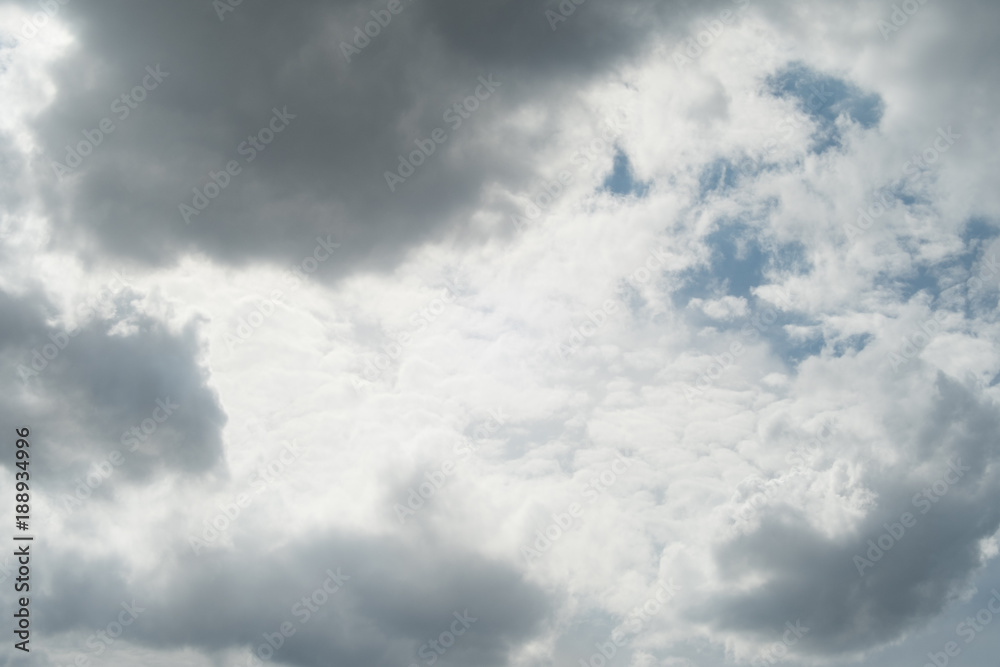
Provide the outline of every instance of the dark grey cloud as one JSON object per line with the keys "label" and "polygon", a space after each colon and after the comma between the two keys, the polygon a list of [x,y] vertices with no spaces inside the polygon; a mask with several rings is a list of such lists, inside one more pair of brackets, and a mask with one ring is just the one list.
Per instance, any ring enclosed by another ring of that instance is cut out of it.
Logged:
{"label": "dark grey cloud", "polygon": [[[877,504],[855,533],[832,539],[813,527],[814,519],[795,507],[779,503],[762,511],[759,529],[722,545],[716,555],[722,581],[735,585],[746,576],[760,577],[764,584],[720,594],[700,605],[695,615],[722,628],[752,633],[765,641],[779,641],[787,623],[800,619],[810,630],[796,649],[803,653],[835,655],[857,652],[896,640],[924,624],[957,599],[965,584],[984,565],[979,544],[1000,528],[1000,488],[993,473],[998,459],[997,434],[1000,430],[1000,412],[993,402],[943,374],[938,375],[934,402],[924,421],[915,425],[889,424],[893,432],[914,438],[909,442],[897,443],[903,463],[888,469],[869,468],[867,485],[878,494]],[[882,540],[890,548],[872,553],[871,567],[855,560],[856,555],[868,560],[869,539],[877,544],[887,525],[897,534]],[[900,525],[901,516],[908,511],[916,523],[910,527]],[[969,468],[958,479],[949,462]],[[953,481],[942,495],[940,480]],[[933,497],[914,497],[929,488]]]}
{"label": "dark grey cloud", "polygon": [[[40,289],[19,296],[0,291],[0,368],[6,389],[0,403],[0,419],[5,424],[27,425],[39,446],[32,451],[32,464],[37,467],[39,484],[70,488],[71,481],[118,451],[124,460],[119,464],[124,477],[139,480],[167,469],[199,474],[222,464],[221,430],[227,420],[215,392],[207,385],[208,375],[200,361],[202,349],[198,320],[191,320],[180,333],[172,333],[165,324],[134,309],[135,295],[121,283],[77,310],[82,324],[71,329],[47,323],[59,313]],[[2,465],[13,466],[9,458]]]}
{"label": "dark grey cloud", "polygon": [[[423,1],[409,4],[349,64],[338,46],[385,3],[270,3],[246,0],[221,22],[209,2],[69,2],[60,13],[79,43],[50,68],[59,92],[53,102],[33,123],[43,150],[33,165],[61,246],[90,249],[85,256],[116,255],[142,262],[170,263],[186,252],[204,252],[225,262],[301,260],[317,234],[332,233],[351,248],[329,272],[333,277],[355,268],[387,266],[415,244],[455,231],[467,236],[467,219],[475,206],[510,208],[505,201],[486,201],[486,187],[499,182],[519,192],[534,180],[536,151],[552,139],[563,109],[571,108],[580,88],[629,61],[651,37],[681,30],[694,11],[677,2],[584,3],[553,32],[544,12],[559,3]],[[405,183],[391,193],[383,176],[438,127],[449,137]],[[232,159],[242,168],[189,226],[182,218],[179,204],[193,205],[193,188],[201,188]],[[57,179],[51,161],[67,162],[67,146],[78,143],[106,117],[115,127],[70,175]],[[442,119],[446,109],[475,92],[479,77],[493,76],[501,85],[459,128]],[[249,164],[237,147],[269,124],[274,107],[296,116]],[[502,125],[507,115],[528,104],[545,114],[541,127],[530,131]],[[129,110],[119,99],[144,80],[156,86]],[[168,73],[160,82],[147,78],[147,65]]]}
{"label": "dark grey cloud", "polygon": [[[72,631],[89,632],[117,618],[124,602],[143,608],[136,623],[127,629],[127,641],[170,650],[182,644],[209,652],[256,647],[287,622],[295,629],[272,659],[278,664],[364,666],[426,664],[417,654],[422,646],[451,628],[458,612],[470,626],[438,660],[438,664],[503,665],[511,648],[540,633],[551,610],[547,595],[508,565],[491,560],[465,548],[436,539],[411,540],[331,533],[271,548],[256,535],[237,540],[235,550],[172,558],[154,574],[130,577],[124,561],[82,560],[70,553],[58,553],[46,558],[46,584],[59,593],[38,595],[36,606],[41,631],[47,635]],[[311,597],[319,589],[334,590],[340,580],[340,590]],[[312,598],[312,610],[301,599]],[[178,553],[185,553],[186,545],[178,545]],[[80,652],[92,655],[84,645]]]}

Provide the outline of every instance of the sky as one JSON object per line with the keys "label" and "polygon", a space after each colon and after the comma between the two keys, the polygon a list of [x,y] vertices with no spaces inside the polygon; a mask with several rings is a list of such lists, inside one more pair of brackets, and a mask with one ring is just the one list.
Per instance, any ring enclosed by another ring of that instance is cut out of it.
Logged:
{"label": "sky", "polygon": [[[1000,644],[1000,261],[998,3],[991,0],[704,0],[362,0],[176,0],[3,0],[0,6],[0,391],[2,517],[10,537],[31,536],[29,588],[18,589],[18,540],[0,554],[1,613],[30,612],[30,641],[6,629],[0,666],[686,667],[994,665]],[[16,528],[18,482],[28,478],[29,526]]]}

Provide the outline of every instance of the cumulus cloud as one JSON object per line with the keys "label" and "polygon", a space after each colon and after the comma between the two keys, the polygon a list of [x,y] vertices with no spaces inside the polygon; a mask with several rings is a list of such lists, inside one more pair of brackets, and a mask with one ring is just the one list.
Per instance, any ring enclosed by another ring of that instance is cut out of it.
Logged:
{"label": "cumulus cloud", "polygon": [[[998,578],[998,211],[995,187],[994,3],[648,2],[297,2],[24,2],[0,7],[0,88],[11,103],[0,119],[3,194],[0,278],[0,414],[5,429],[31,428],[32,654],[4,644],[3,664],[576,665],[593,665],[923,664],[953,640],[968,665],[994,658],[997,643],[981,616]],[[12,453],[1,462],[5,489],[20,470]],[[17,564],[7,556],[0,577],[9,586]]]}

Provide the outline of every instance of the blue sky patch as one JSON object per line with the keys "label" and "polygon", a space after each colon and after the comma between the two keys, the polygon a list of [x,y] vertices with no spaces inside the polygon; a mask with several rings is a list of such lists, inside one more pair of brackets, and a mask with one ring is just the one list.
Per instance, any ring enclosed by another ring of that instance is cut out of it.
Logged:
{"label": "blue sky patch", "polygon": [[692,268],[681,273],[683,287],[674,293],[675,303],[685,304],[693,298],[713,299],[728,295],[753,299],[751,289],[771,281],[764,276],[768,271],[792,271],[798,273],[807,271],[809,267],[803,246],[799,243],[781,244],[762,243],[755,231],[744,223],[730,221],[719,224],[716,230],[706,236],[705,242],[712,252],[708,264]]}
{"label": "blue sky patch", "polygon": [[817,129],[813,136],[814,143],[810,150],[816,153],[822,153],[831,148],[840,147],[842,137],[835,121],[843,114],[867,130],[878,126],[884,111],[884,102],[878,94],[866,93],[856,86],[839,78],[813,70],[800,63],[794,63],[769,77],[766,82],[770,93],[776,97],[797,99],[799,108],[816,123]]}
{"label": "blue sky patch", "polygon": [[634,195],[641,198],[648,193],[649,184],[640,182],[635,179],[633,168],[627,155],[619,149],[615,155],[612,173],[605,180],[601,189],[616,195],[625,196]]}

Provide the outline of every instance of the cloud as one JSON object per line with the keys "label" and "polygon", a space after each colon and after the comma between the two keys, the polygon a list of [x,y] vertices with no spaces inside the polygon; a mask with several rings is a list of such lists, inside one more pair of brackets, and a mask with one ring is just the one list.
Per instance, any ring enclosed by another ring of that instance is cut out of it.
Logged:
{"label": "cloud", "polygon": [[63,316],[40,290],[19,295],[3,292],[0,301],[5,328],[0,333],[0,353],[8,388],[1,406],[6,423],[38,425],[35,433],[49,444],[35,450],[32,462],[42,470],[43,484],[55,486],[55,478],[69,490],[73,476],[86,474],[92,460],[119,450],[127,459],[122,468],[126,477],[138,481],[166,469],[186,473],[203,473],[222,464],[222,429],[227,420],[215,392],[207,384],[208,377],[200,361],[202,351],[197,321],[190,322],[179,332],[171,332],[164,324],[134,307],[135,294],[119,283],[116,295],[107,290],[99,301],[79,304],[76,318]]}
{"label": "cloud", "polygon": [[[810,654],[847,655],[903,638],[911,628],[926,622],[956,601],[972,577],[986,564],[981,544],[1000,528],[1000,513],[974,509],[994,506],[999,490],[990,473],[996,465],[992,440],[998,417],[995,405],[941,374],[925,401],[927,418],[904,432],[908,439],[879,447],[882,457],[891,446],[905,464],[873,470],[854,482],[868,489],[875,499],[852,530],[832,533],[820,516],[799,508],[793,497],[782,494],[762,513],[758,530],[720,545],[717,554],[724,591],[705,602],[700,618],[734,629],[767,635],[780,629],[785,621],[801,619],[811,630],[801,649]],[[813,484],[838,471],[836,465],[816,472]],[[745,588],[739,584],[748,580],[762,582]],[[900,517],[909,513],[909,529]],[[830,445],[840,444],[836,435]]]}
{"label": "cloud", "polygon": [[[258,548],[251,540],[238,545],[238,550],[182,558],[166,568],[129,581],[124,577],[125,563],[111,560],[79,562],[69,553],[52,554],[52,573],[46,580],[60,594],[36,598],[44,632],[90,631],[93,619],[116,619],[123,601],[141,610],[141,618],[128,631],[128,641],[166,649],[183,643],[210,652],[235,650],[243,663],[247,652],[293,665],[376,664],[381,660],[401,665],[425,660],[416,653],[423,648],[446,664],[505,665],[511,645],[532,639],[550,612],[547,597],[510,567],[437,540],[423,544],[390,537],[329,533],[287,544],[279,551]],[[444,654],[426,645],[454,626],[456,613],[470,625]],[[279,642],[282,625],[291,625],[277,650],[258,649]],[[93,658],[97,649],[84,645],[80,652]]]}
{"label": "cloud", "polygon": [[[373,19],[358,3],[302,3],[286,8],[248,0],[221,22],[209,4],[166,8],[117,2],[90,9],[67,4],[58,15],[76,39],[65,58],[47,70],[59,93],[32,123],[41,151],[33,158],[33,180],[42,193],[59,243],[157,265],[169,264],[190,253],[205,253],[226,263],[296,260],[294,239],[331,231],[355,248],[330,274],[337,277],[357,268],[386,268],[413,246],[457,230],[476,208],[488,203],[494,179],[513,191],[528,184],[535,168],[523,148],[546,140],[558,117],[551,116],[524,127],[517,114],[572,103],[568,80],[590,81],[637,51],[654,27],[671,25],[670,6],[636,1],[625,12],[595,4],[581,9],[571,25],[552,35],[541,7],[529,2],[492,2],[471,7],[453,2],[409,5],[364,52],[348,63],[337,46],[353,38],[349,27]],[[448,140],[408,184],[390,193],[383,176],[436,128],[449,131]],[[502,88],[458,128],[446,115],[449,107],[475,93],[479,76],[494,75]],[[56,177],[52,162],[65,164],[71,148],[98,131],[102,118],[115,127],[66,177]],[[179,206],[194,207],[197,197],[232,160],[242,169],[188,225]],[[265,133],[274,107],[294,116],[286,128],[258,149],[247,138]],[[166,76],[138,102],[121,99],[149,79],[146,67],[159,68]],[[516,35],[523,49],[499,49]]]}
{"label": "cloud", "polygon": [[[143,611],[101,655],[102,664],[244,664],[278,631],[273,662],[361,664],[591,665],[665,581],[679,586],[614,658],[634,665],[759,664],[779,652],[806,664],[914,665],[945,644],[997,580],[997,307],[1000,203],[993,185],[996,107],[993,2],[926,3],[886,40],[878,26],[893,10],[877,2],[548,3],[435,1],[302,3],[162,4],[114,1],[96,6],[67,1],[33,37],[4,40],[0,88],[11,102],[0,123],[4,199],[0,275],[0,419],[32,428],[39,660],[68,665],[134,601]],[[581,509],[535,561],[522,554],[575,503]],[[438,473],[445,478],[403,524],[395,507]],[[0,23],[15,33],[40,5],[19,1],[0,8]],[[431,646],[466,611],[477,620],[442,653]],[[983,632],[967,655],[995,655],[996,642]],[[317,607],[306,622],[293,610],[305,595]],[[798,622],[809,630],[793,644],[786,635]],[[481,439],[484,423],[501,413],[503,422]],[[349,578],[326,589],[339,567]]]}

